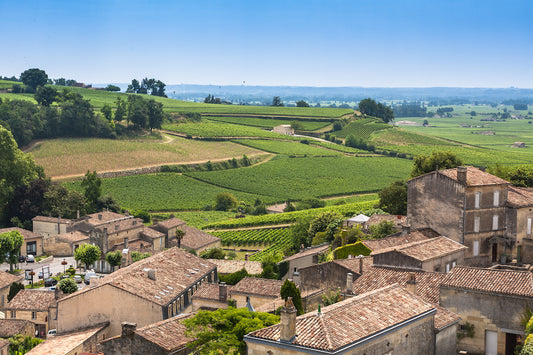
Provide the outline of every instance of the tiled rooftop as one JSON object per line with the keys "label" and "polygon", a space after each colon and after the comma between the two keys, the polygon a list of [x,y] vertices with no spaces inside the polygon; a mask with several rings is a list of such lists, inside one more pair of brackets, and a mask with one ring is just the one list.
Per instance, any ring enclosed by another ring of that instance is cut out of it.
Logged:
{"label": "tiled rooftop", "polygon": [[143,235],[151,239],[157,239],[165,236],[164,234],[156,230],[149,228],[144,228],[142,232]]}
{"label": "tiled rooftop", "polygon": [[182,321],[192,316],[192,314],[185,314],[155,323],[136,330],[135,334],[155,344],[169,352],[177,350],[184,347],[189,342],[193,340],[185,336],[186,327],[182,323]]}
{"label": "tiled rooftop", "polygon": [[441,235],[440,237],[432,238],[392,247],[379,250],[372,253],[372,256],[389,252],[396,251],[405,255],[409,256],[422,262],[441,257],[467,249],[467,247],[448,238]]}
{"label": "tiled rooftop", "polygon": [[[220,292],[220,285],[212,283],[204,283],[195,291],[192,297],[193,299],[196,298],[204,299],[214,301],[219,301]],[[231,285],[226,285],[228,296],[230,292],[230,290],[234,287]]]}
{"label": "tiled rooftop", "polygon": [[363,273],[367,271],[368,269],[372,267],[373,263],[373,258],[370,256],[365,256],[361,258],[341,259],[333,260],[333,262],[346,268],[352,271],[353,273],[360,274],[360,259],[362,259],[362,271]]}
{"label": "tiled rooftop", "polygon": [[80,231],[74,231],[70,232],[58,235],[58,238],[60,238],[72,243],[79,242],[85,240],[89,240],[89,235],[86,234]]}
{"label": "tiled rooftop", "polygon": [[[46,222],[53,223],[57,223],[58,221],[58,217],[38,216],[37,216],[33,218],[32,221]],[[71,224],[72,222],[73,221],[69,219],[59,218],[60,223],[63,224]]]}
{"label": "tiled rooftop", "polygon": [[488,269],[460,266],[455,266],[446,276],[442,282],[442,287],[447,287],[507,295],[533,297],[533,275],[531,272],[523,271],[503,270],[497,269]]}
{"label": "tiled rooftop", "polygon": [[[505,184],[511,184],[505,180],[474,167],[468,165],[467,170],[467,185],[470,186],[498,185]],[[438,172],[452,179],[457,181],[457,168],[451,168],[453,169],[439,170]]]}
{"label": "tiled rooftop", "polygon": [[25,240],[29,239],[38,238],[43,238],[42,234],[34,233],[34,232],[23,229],[16,227],[9,227],[11,228],[6,228],[0,229],[0,234],[12,231],[17,231],[22,235]]}
{"label": "tiled rooftop", "polygon": [[19,334],[23,333],[28,323],[31,324],[31,328],[35,329],[32,322],[28,320],[18,319],[0,319],[0,338],[8,338],[13,336]]}
{"label": "tiled rooftop", "polygon": [[[160,305],[166,305],[174,299],[181,293],[207,274],[216,268],[216,266],[207,261],[178,248],[171,248],[145,259],[143,259],[102,278],[97,285],[90,287],[86,287],[79,291],[60,300],[60,302],[85,292],[89,292],[95,288],[110,285]],[[149,279],[147,269],[155,270],[156,280]]]}
{"label": "tiled rooftop", "polygon": [[524,207],[533,206],[533,189],[531,188],[509,186],[508,191],[507,205],[514,207]]}
{"label": "tiled rooftop", "polygon": [[186,222],[177,218],[174,217],[160,222],[153,226],[163,227],[161,228],[163,228],[167,230],[181,226],[186,224]]}
{"label": "tiled rooftop", "polygon": [[[315,311],[296,317],[296,337],[292,342],[292,344],[309,348],[330,351],[334,351],[367,337],[392,327],[400,323],[425,314],[429,316],[435,311],[435,306],[413,295],[397,285],[393,285],[342,301],[322,309],[321,315]],[[278,324],[252,332],[247,337],[268,339],[278,341],[280,332]]]}
{"label": "tiled rooftop", "polygon": [[384,249],[398,246],[417,241],[427,240],[428,236],[422,231],[415,230],[411,232],[404,236],[400,233],[396,234],[380,239],[376,239],[362,240],[362,243],[374,252],[379,251]]}
{"label": "tiled rooftop", "polygon": [[184,225],[180,228],[186,233],[181,240],[181,246],[191,249],[198,249],[220,241],[221,239],[205,232],[189,226]]}
{"label": "tiled rooftop", "polygon": [[57,302],[54,291],[34,290],[20,290],[13,299],[6,305],[5,310],[16,310],[39,311],[48,311],[49,307],[55,305]]}
{"label": "tiled rooftop", "polygon": [[282,261],[289,261],[303,257],[318,254],[325,252],[330,248],[330,244],[323,244],[325,245],[320,245],[306,248],[306,249],[286,258]]}
{"label": "tiled rooftop", "polygon": [[32,355],[40,355],[44,354],[51,355],[59,355],[70,354],[75,349],[80,346],[86,341],[106,326],[105,325],[88,328],[81,330],[57,335],[49,338],[25,354]]}
{"label": "tiled rooftop", "polygon": [[7,288],[5,287],[10,287],[13,282],[21,282],[23,278],[23,276],[17,276],[13,275],[8,272],[0,272],[0,289]]}
{"label": "tiled rooftop", "polygon": [[261,262],[257,261],[236,260],[214,259],[207,259],[213,264],[217,265],[217,272],[220,274],[229,274],[237,272],[245,268],[249,275],[255,275],[259,274],[263,271]]}
{"label": "tiled rooftop", "polygon": [[231,290],[231,294],[241,294],[262,296],[267,297],[271,297],[275,298],[280,297],[281,286],[283,285],[283,282],[279,280],[267,279],[259,278],[245,277],[235,285]]}
{"label": "tiled rooftop", "polygon": [[126,230],[135,229],[144,229],[143,220],[139,218],[126,218],[128,219],[123,219],[115,221],[112,221],[100,224],[94,228],[101,231],[103,231],[105,227],[108,234],[118,233]]}
{"label": "tiled rooftop", "polygon": [[96,212],[98,213],[89,214],[81,218],[91,225],[96,226],[118,220],[130,219],[134,217],[130,215],[125,215],[109,211]]}
{"label": "tiled rooftop", "polygon": [[[131,252],[136,251],[144,253],[149,253],[153,254],[154,253],[153,246],[152,244],[144,240],[140,239],[136,239],[128,242],[128,248]],[[112,252],[118,251],[122,251],[125,247],[124,243],[118,243],[113,245],[113,247],[109,250]]]}

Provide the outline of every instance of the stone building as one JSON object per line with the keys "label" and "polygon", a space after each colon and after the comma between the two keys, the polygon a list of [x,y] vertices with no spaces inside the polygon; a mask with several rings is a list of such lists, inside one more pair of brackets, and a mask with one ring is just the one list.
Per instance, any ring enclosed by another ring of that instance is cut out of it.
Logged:
{"label": "stone building", "polygon": [[330,247],[329,243],[316,246],[310,247],[301,250],[300,252],[288,257],[283,260],[283,262],[288,262],[288,273],[284,277],[284,279],[295,279],[295,276],[299,276],[297,269],[313,265],[318,263],[319,255],[324,253],[328,251]]}
{"label": "stone building", "polygon": [[533,244],[532,231],[533,209],[533,189],[529,188],[509,186],[506,214],[507,226],[507,235],[511,238],[516,238],[516,246],[511,257],[515,256],[518,263],[524,262],[529,264],[533,263]]}
{"label": "stone building", "polygon": [[107,355],[182,355],[189,354],[191,351],[185,346],[193,340],[185,336],[185,327],[181,322],[185,319],[189,318],[192,314],[187,314],[174,317],[137,329],[136,324],[132,323],[122,322],[122,334],[105,340],[101,342],[103,353]]}
{"label": "stone building", "polygon": [[23,276],[19,276],[13,275],[7,272],[0,272],[0,310],[4,311],[4,308],[8,301],[7,302],[7,297],[9,293],[9,290],[13,282],[22,282],[23,280]]}
{"label": "stone building", "polygon": [[28,320],[20,319],[0,319],[0,338],[9,338],[14,336],[18,334],[21,334],[25,336],[29,336],[34,337],[35,335],[35,324]]}
{"label": "stone building", "polygon": [[18,231],[23,237],[23,243],[20,249],[20,255],[30,255],[39,256],[43,255],[43,236],[42,234],[15,227],[7,228],[0,229],[0,234],[7,232],[14,231]]}
{"label": "stone building", "polygon": [[130,322],[142,326],[158,322],[188,311],[191,307],[191,297],[202,283],[217,282],[217,275],[216,266],[185,251],[175,248],[171,248],[118,270],[111,274],[101,279],[95,284],[78,291],[58,301],[58,333],[89,327],[104,322],[110,322],[109,329],[109,335],[114,336],[121,333],[121,322]]}
{"label": "stone building", "polygon": [[297,317],[295,309],[291,302],[287,302],[281,314],[281,319],[279,324],[252,332],[244,337],[249,355],[264,354],[307,354],[311,353],[330,354],[404,354],[423,355],[435,353],[435,334],[434,329],[436,309],[434,305],[415,296],[397,285],[393,285],[357,296]]}
{"label": "stone building", "polygon": [[459,341],[458,348],[469,353],[502,354],[514,354],[514,349],[523,335],[524,327],[521,323],[521,318],[525,313],[527,307],[531,308],[533,304],[533,276],[532,272],[494,269],[486,269],[460,266],[456,266],[442,281],[440,287],[440,305],[457,314],[462,318],[462,325],[468,324],[473,326],[473,335],[462,337]]}
{"label": "stone building", "polygon": [[196,291],[192,297],[192,312],[199,310],[208,310],[213,311],[219,309],[224,309],[228,308],[228,295],[233,286],[224,284],[223,282],[218,284],[212,283],[205,283],[200,286]]}
{"label": "stone building", "polygon": [[59,217],[55,217],[37,216],[32,219],[33,228],[33,232],[39,234],[43,235],[44,237],[48,237],[53,236],[67,232],[67,228],[71,225],[71,219],[66,219]]}
{"label": "stone building", "polygon": [[515,239],[506,233],[506,205],[508,194],[509,182],[473,167],[459,167],[455,169],[438,170],[419,176],[408,181],[408,221],[412,228],[430,228],[451,239],[468,247],[465,257],[465,264],[484,266],[500,260],[500,256],[511,252],[515,243]]}
{"label": "stone building", "polygon": [[283,124],[285,125],[280,125],[276,126],[273,128],[273,132],[286,135],[294,135],[294,129],[290,126],[292,125]]}
{"label": "stone building", "polygon": [[274,300],[280,298],[280,293],[283,282],[279,280],[245,277],[230,289],[229,292],[230,298],[236,301],[236,308],[246,307],[252,310],[259,307],[264,304]]}
{"label": "stone building", "polygon": [[[149,227],[150,228],[158,231],[164,234],[166,246],[171,247],[177,246],[187,250],[193,250],[198,254],[199,254],[207,249],[217,247],[221,247],[221,239],[203,231],[197,229],[193,227],[187,226],[185,222],[177,218],[170,218],[170,219],[160,222]],[[178,240],[177,235],[178,230],[182,231],[185,234]]]}
{"label": "stone building", "polygon": [[164,234],[165,234],[165,245],[170,245],[169,243],[176,240],[176,231],[186,225],[186,222],[177,218],[173,217],[166,220],[153,224],[150,228],[154,229]]}

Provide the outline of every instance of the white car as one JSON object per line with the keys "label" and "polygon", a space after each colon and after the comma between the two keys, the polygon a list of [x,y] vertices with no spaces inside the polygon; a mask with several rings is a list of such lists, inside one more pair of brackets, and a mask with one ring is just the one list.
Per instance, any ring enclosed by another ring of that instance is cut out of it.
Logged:
{"label": "white car", "polygon": [[27,263],[34,262],[35,262],[35,259],[33,255],[29,254],[28,256],[27,254],[26,261]]}

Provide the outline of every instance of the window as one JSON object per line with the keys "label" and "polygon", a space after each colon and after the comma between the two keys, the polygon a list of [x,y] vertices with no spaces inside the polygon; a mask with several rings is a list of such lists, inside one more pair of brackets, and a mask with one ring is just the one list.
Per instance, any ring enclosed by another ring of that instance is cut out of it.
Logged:
{"label": "window", "polygon": [[37,315],[36,312],[32,312],[32,319],[37,319]]}
{"label": "window", "polygon": [[479,232],[480,228],[480,218],[481,217],[477,216],[475,217],[474,218],[474,232]]}
{"label": "window", "polygon": [[445,267],[446,273],[448,273],[450,272],[450,263],[446,263],[446,269]]}
{"label": "window", "polygon": [[499,206],[499,191],[494,191],[493,200],[494,204],[493,204],[495,207]]}
{"label": "window", "polygon": [[498,228],[498,215],[494,215],[493,217],[492,228],[493,230],[497,230]]}
{"label": "window", "polygon": [[12,311],[10,312],[11,314],[11,318],[16,318],[16,311]]}
{"label": "window", "polygon": [[37,253],[37,242],[35,241],[31,242],[27,242],[26,247],[26,251],[27,255],[36,255]]}
{"label": "window", "polygon": [[453,261],[452,262],[452,268],[456,266],[456,264],[457,264],[455,260]]}
{"label": "window", "polygon": [[527,235],[530,236],[531,236],[532,232],[532,218],[530,217],[528,218],[527,219]]}
{"label": "window", "polygon": [[481,192],[476,192],[475,195],[475,208],[480,208],[480,204]]}
{"label": "window", "polygon": [[473,256],[478,256],[479,254],[479,241],[474,241],[473,244]]}

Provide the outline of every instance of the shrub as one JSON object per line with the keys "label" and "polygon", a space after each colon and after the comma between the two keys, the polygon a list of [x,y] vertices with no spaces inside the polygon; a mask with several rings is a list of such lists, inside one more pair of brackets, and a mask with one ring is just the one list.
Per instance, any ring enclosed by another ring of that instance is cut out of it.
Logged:
{"label": "shrub", "polygon": [[66,294],[70,294],[75,292],[78,290],[76,281],[72,280],[74,279],[67,278],[62,280],[58,283],[58,287],[62,292]]}
{"label": "shrub", "polygon": [[353,244],[348,244],[344,246],[337,248],[333,251],[334,257],[336,259],[344,259],[348,258],[348,255],[359,256],[357,255],[369,256],[372,251],[361,242],[358,242]]}

